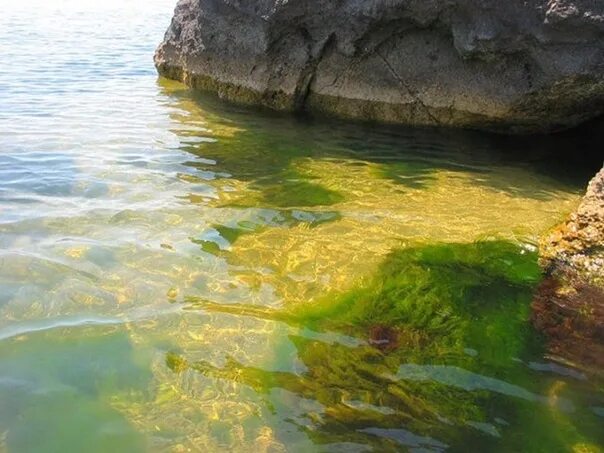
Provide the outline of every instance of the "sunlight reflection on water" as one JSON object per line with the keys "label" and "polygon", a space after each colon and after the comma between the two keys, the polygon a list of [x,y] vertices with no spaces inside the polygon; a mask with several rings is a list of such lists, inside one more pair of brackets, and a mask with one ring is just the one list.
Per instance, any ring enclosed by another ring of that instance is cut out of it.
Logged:
{"label": "sunlight reflection on water", "polygon": [[[476,134],[380,128],[262,114],[191,93],[180,84],[156,79],[151,56],[170,19],[172,1],[0,1],[0,45],[6,64],[0,67],[0,451],[198,451],[388,451],[404,447],[436,451],[468,445],[536,451],[544,444],[556,449],[602,442],[596,429],[604,399],[596,381],[576,379],[557,365],[525,365],[546,360],[529,332],[525,309],[504,318],[485,309],[488,331],[471,337],[463,307],[444,306],[433,317],[457,321],[446,336],[437,327],[396,324],[397,350],[375,347],[365,326],[371,319],[345,318],[366,300],[346,305],[357,289],[379,284],[385,266],[392,251],[449,243],[433,267],[410,260],[419,280],[457,266],[467,281],[442,290],[452,301],[484,300],[488,309],[513,297],[526,309],[531,282],[516,282],[533,263],[536,238],[574,208],[588,172],[569,176],[568,165],[543,156],[539,143],[531,150]],[[523,351],[523,362],[502,347],[504,357],[488,358],[481,348],[504,330],[498,322],[520,329],[532,345],[508,349]],[[515,251],[466,262],[464,247],[476,241],[506,241]],[[298,308],[343,298],[346,309],[322,312],[322,320],[290,314]],[[395,281],[393,289],[378,296],[401,298],[413,289],[418,301],[431,291]],[[493,277],[493,265],[507,269]]]}

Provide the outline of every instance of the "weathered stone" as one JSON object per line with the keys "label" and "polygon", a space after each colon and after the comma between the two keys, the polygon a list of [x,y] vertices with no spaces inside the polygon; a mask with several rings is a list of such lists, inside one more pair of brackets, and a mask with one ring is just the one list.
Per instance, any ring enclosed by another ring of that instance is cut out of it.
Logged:
{"label": "weathered stone", "polygon": [[520,1],[472,0],[180,0],[167,33],[155,56],[156,65],[162,75],[183,81],[196,88],[214,92],[227,99],[284,110],[306,110],[362,119],[396,123],[468,127],[516,133],[545,132],[571,127],[604,112],[604,0],[532,0]]}
{"label": "weathered stone", "polygon": [[590,284],[604,287],[604,168],[590,181],[585,195],[577,210],[570,217],[567,221],[555,229],[543,239],[540,250],[541,260],[543,267],[553,273],[562,271],[571,272]]}
{"label": "weathered stone", "polygon": [[546,277],[537,291],[533,305],[533,321],[536,327],[545,333],[548,338],[550,352],[557,358],[585,368],[600,372],[604,369],[604,167],[589,184],[586,195],[576,212],[572,214],[568,220],[543,239],[540,249],[542,266],[546,271]]}

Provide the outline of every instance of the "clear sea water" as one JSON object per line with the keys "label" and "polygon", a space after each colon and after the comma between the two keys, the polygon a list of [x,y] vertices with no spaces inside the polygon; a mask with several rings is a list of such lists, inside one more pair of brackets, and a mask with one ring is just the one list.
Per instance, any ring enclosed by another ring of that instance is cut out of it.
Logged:
{"label": "clear sea water", "polygon": [[554,356],[530,323],[530,299],[540,277],[535,250],[540,236],[572,211],[597,163],[583,156],[588,144],[566,138],[519,140],[466,132],[385,127],[282,115],[234,106],[157,77],[151,57],[170,21],[174,1],[0,0],[0,267],[0,452],[233,451],[237,452],[490,451],[596,452],[604,447],[604,392],[602,382]]}

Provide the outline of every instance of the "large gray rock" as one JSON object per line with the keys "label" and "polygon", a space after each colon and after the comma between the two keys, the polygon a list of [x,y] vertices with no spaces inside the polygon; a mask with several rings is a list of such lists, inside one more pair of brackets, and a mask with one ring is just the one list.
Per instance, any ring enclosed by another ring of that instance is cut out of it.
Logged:
{"label": "large gray rock", "polygon": [[196,88],[216,92],[227,99],[285,110],[309,110],[357,118],[397,123],[443,125],[488,129],[506,132],[546,132],[570,127],[604,112],[604,0],[180,0],[171,24],[155,56],[156,66],[162,75],[183,81]]}

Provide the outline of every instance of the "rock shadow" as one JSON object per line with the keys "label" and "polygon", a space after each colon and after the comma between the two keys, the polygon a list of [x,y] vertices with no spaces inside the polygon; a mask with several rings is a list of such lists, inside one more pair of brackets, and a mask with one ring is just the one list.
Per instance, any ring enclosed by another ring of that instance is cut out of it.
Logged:
{"label": "rock shadow", "polygon": [[[175,131],[183,140],[180,148],[202,159],[186,163],[199,171],[219,171],[246,182],[263,194],[263,202],[278,207],[331,205],[340,201],[345,194],[338,193],[337,188],[324,186],[313,180],[313,176],[300,171],[294,164],[307,159],[378,165],[376,176],[393,181],[405,188],[428,188],[436,173],[441,170],[477,175],[473,183],[516,196],[537,199],[551,199],[555,194],[518,184],[512,171],[504,175],[492,170],[503,167],[533,174],[536,180],[548,178],[580,194],[586,181],[600,168],[602,159],[600,147],[604,120],[595,121],[576,130],[552,136],[508,137],[478,132],[446,129],[398,127],[303,116],[293,116],[226,103],[208,95],[197,93],[173,82],[160,79],[160,85],[174,107],[173,119],[185,123],[196,115],[203,117],[206,125],[212,132],[202,130],[199,136],[192,132]],[[216,139],[203,139],[214,135]]]}

